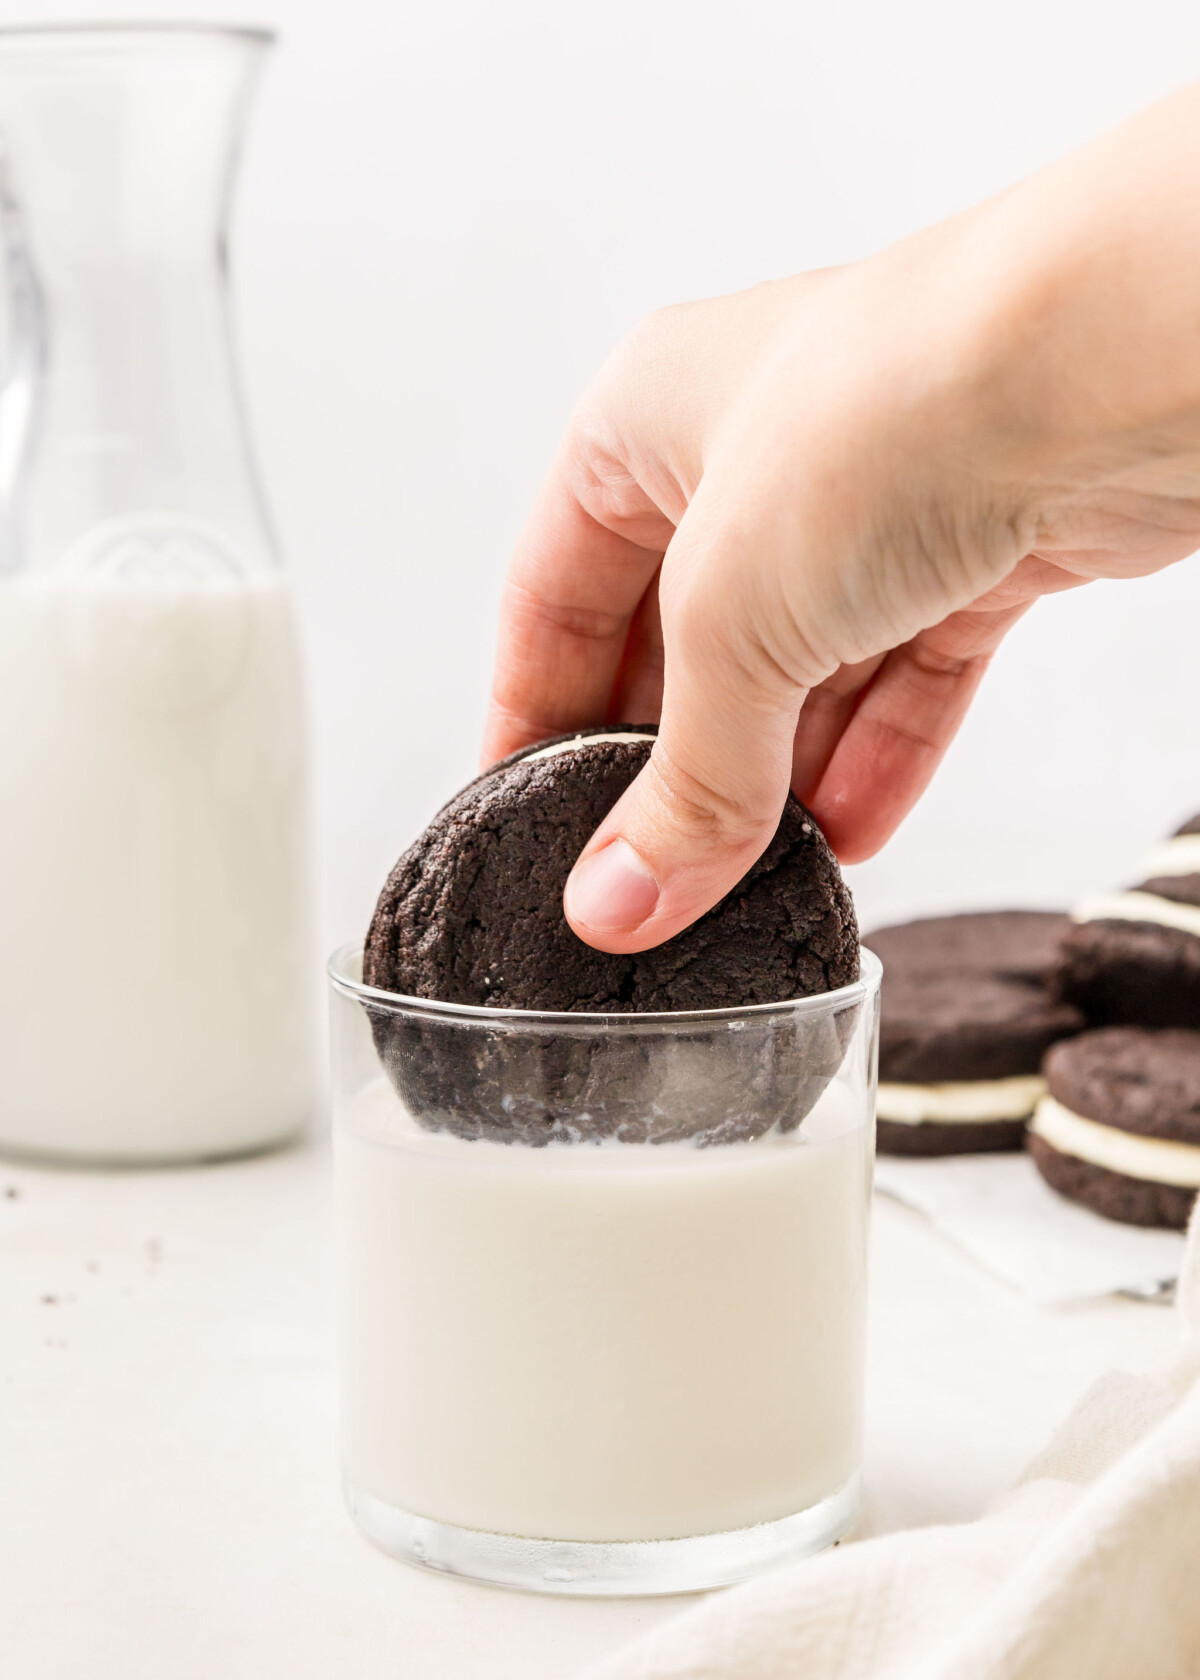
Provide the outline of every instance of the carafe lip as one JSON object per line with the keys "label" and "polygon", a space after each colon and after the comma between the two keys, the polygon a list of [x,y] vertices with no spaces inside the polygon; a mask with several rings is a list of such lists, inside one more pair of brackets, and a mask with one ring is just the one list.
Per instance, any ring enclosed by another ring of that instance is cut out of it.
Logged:
{"label": "carafe lip", "polygon": [[266,25],[217,22],[199,19],[114,19],[52,21],[44,23],[0,24],[0,47],[8,41],[118,36],[190,36],[231,39],[264,46],[272,45],[278,38],[278,31]]}

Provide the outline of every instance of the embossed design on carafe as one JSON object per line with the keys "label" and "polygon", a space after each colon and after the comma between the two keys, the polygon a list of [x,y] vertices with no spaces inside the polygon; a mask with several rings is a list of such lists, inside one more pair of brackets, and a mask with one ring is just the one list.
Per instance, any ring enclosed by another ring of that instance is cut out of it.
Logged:
{"label": "embossed design on carafe", "polygon": [[73,544],[53,572],[72,587],[62,626],[67,654],[76,672],[96,684],[99,691],[139,706],[168,712],[216,702],[236,684],[253,628],[246,566],[218,532],[171,514],[144,513],[106,521]]}

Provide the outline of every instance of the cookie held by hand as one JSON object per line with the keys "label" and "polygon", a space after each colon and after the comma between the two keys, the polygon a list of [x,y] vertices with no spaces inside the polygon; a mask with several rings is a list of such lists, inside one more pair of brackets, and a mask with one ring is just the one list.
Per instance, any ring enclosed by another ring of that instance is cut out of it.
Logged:
{"label": "cookie held by hand", "polygon": [[[611,955],[580,942],[563,917],[562,894],[568,874],[590,836],[649,758],[653,729],[623,726],[595,730],[525,750],[475,780],[443,809],[390,873],[375,911],[364,953],[364,980],[380,990],[444,1003],[500,1009],[609,1017],[744,1008],[828,992],[858,979],[858,940],[853,908],[835,859],[810,814],[790,795],[772,843],[728,896],[681,934],[648,952]],[[690,1051],[685,1034],[612,1033],[602,1023],[497,1019],[494,1033],[381,1010],[372,1019],[377,1047],[402,1100],[423,1124],[459,1134],[535,1144],[575,1137],[726,1142],[798,1123],[840,1063],[845,1034],[830,1021],[767,1013],[740,1027],[721,1068],[724,1089],[714,1089],[709,1026]]]}

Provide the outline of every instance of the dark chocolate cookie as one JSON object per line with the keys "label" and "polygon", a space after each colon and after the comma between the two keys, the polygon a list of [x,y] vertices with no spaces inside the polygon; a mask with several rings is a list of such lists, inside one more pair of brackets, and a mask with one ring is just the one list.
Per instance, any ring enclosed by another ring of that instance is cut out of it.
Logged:
{"label": "dark chocolate cookie", "polygon": [[[864,941],[885,963],[880,1080],[897,1085],[992,1080],[1035,1074],[1046,1043],[1083,1025],[1075,1013],[1050,1006],[1042,983],[1056,962],[1058,942],[1070,923],[1065,913],[1030,910],[999,910],[929,917],[880,929]],[[883,1100],[876,1137],[880,1153],[923,1156],[987,1152],[1021,1148],[1026,1121],[1022,1118],[997,1117],[968,1121],[923,1120],[909,1125],[887,1118]]]}
{"label": "dark chocolate cookie", "polygon": [[[1044,1071],[1050,1096],[1072,1114],[1128,1134],[1200,1147],[1200,1032],[1125,1026],[1098,1029],[1054,1047],[1045,1058]],[[1044,1178],[1056,1191],[1110,1218],[1138,1225],[1184,1228],[1195,1197],[1194,1189],[1136,1177],[1058,1149],[1049,1139],[1031,1131],[1028,1142],[1031,1155]]]}
{"label": "dark chocolate cookie", "polygon": [[532,1010],[613,1013],[731,1008],[780,1001],[834,989],[858,977],[858,941],[853,909],[835,859],[810,814],[790,795],[772,843],[728,896],[675,939],[646,952],[624,955],[600,952],[578,939],[564,919],[561,902],[566,877],[590,835],[648,760],[652,737],[623,742],[565,736],[566,751],[544,759],[545,742],[479,778],[448,804],[398,862],[383,889],[367,938],[363,978],[381,989],[443,1002]]}
{"label": "dark chocolate cookie", "polygon": [[[1059,965],[1051,984],[1057,997],[1080,1008],[1092,1024],[1125,1023],[1149,1026],[1200,1028],[1200,937],[1187,931],[1153,922],[1101,918],[1074,924],[1061,943]],[[1188,877],[1179,877],[1171,884],[1176,887]]]}
{"label": "dark chocolate cookie", "polygon": [[[602,953],[578,940],[561,914],[565,879],[588,838],[649,758],[653,731],[619,725],[527,749],[478,778],[446,805],[388,877],[368,933],[363,979],[383,991],[452,1004],[614,1016],[734,1008],[778,1002],[839,988],[858,978],[858,940],[852,905],[832,854],[810,814],[790,795],[775,837],[738,886],[709,913],[667,944],[633,956]],[[423,1124],[460,1134],[541,1143],[564,1137],[728,1140],[799,1122],[839,1064],[852,1021],[806,1023],[791,1015],[766,1016],[729,1037],[716,1070],[710,1028],[697,1025],[697,1035],[607,1032],[588,1023],[498,1023],[495,1030],[379,1010],[372,1023],[383,1063],[406,1104]],[[616,741],[593,737],[629,733],[639,739]]]}
{"label": "dark chocolate cookie", "polygon": [[1049,1094],[1075,1115],[1134,1134],[1200,1146],[1200,1033],[1177,1029],[1155,1030],[1129,1026],[1098,1029],[1051,1048],[1042,1066]]}
{"label": "dark chocolate cookie", "polygon": [[[1127,1023],[1152,1027],[1200,1028],[1200,931],[1169,925],[1171,919],[1188,921],[1188,911],[1200,908],[1200,874],[1174,874],[1171,842],[1156,848],[1146,867],[1164,869],[1169,873],[1154,873],[1125,892],[1140,895],[1124,902],[1091,901],[1079,908],[1085,919],[1073,924],[1061,943],[1059,961],[1050,983],[1056,995],[1079,1006],[1094,1025]],[[1199,814],[1180,825],[1170,840],[1200,834]]]}
{"label": "dark chocolate cookie", "polygon": [[1174,903],[1200,907],[1200,873],[1171,876],[1157,876],[1143,882],[1131,890],[1141,893],[1150,894]]}
{"label": "dark chocolate cookie", "polygon": [[1027,1139],[1029,1153],[1042,1176],[1057,1193],[1110,1219],[1138,1226],[1186,1229],[1197,1192],[1186,1188],[1137,1179],[1058,1151],[1036,1134],[1030,1133]]}
{"label": "dark chocolate cookie", "polygon": [[884,980],[880,1046],[880,1080],[907,1083],[931,1083],[1003,1079],[1037,1072],[1046,1049],[1056,1041],[1082,1030],[1084,1020],[1074,1008],[1051,1000],[1042,988],[1026,982],[979,974],[898,974]]}
{"label": "dark chocolate cookie", "polygon": [[878,1118],[876,1125],[877,1150],[884,1155],[926,1157],[1019,1150],[1024,1142],[1026,1123],[1025,1119],[951,1123],[927,1121],[916,1124],[905,1124]]}
{"label": "dark chocolate cookie", "polygon": [[1040,982],[1053,970],[1057,960],[1058,945],[1071,923],[1064,912],[1029,910],[999,910],[927,917],[882,928],[864,936],[863,942],[883,961],[886,977],[902,973],[977,974]]}

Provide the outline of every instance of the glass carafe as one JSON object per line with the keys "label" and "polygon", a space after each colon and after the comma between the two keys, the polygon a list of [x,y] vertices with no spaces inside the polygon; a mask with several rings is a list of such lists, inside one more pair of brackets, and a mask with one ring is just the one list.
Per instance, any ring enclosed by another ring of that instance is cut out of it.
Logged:
{"label": "glass carafe", "polygon": [[311,1108],[313,1081],[304,716],[291,606],[250,458],[228,321],[226,258],[230,197],[245,121],[269,36],[202,26],[0,30],[0,1150],[110,1163],[202,1159],[265,1147],[299,1130]]}

